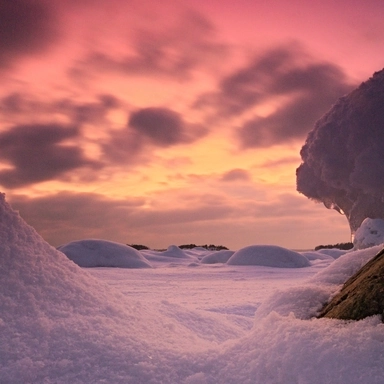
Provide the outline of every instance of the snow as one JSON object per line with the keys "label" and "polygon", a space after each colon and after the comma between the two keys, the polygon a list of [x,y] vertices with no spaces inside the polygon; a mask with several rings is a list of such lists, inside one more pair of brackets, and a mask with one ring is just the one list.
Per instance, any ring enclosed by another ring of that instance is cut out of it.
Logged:
{"label": "snow", "polygon": [[365,218],[361,225],[357,230],[354,237],[354,249],[362,249],[371,247],[377,245],[384,244],[384,220],[380,219]]}
{"label": "snow", "polygon": [[[345,252],[338,258],[313,257],[306,268],[286,268],[256,265],[205,264],[198,261],[215,251],[168,249],[168,254],[148,250],[138,252],[151,261],[153,268],[81,268],[63,254],[49,245],[10,208],[1,194],[0,208],[0,383],[172,383],[206,384],[221,383],[294,383],[307,384],[382,383],[384,375],[384,325],[377,315],[358,322],[313,318],[317,311],[352,273],[374,256],[381,246]],[[172,250],[179,256],[173,257]]]}
{"label": "snow", "polygon": [[369,248],[363,250],[351,251],[346,252],[332,263],[324,270],[320,271],[317,275],[312,278],[311,281],[317,284],[327,284],[340,285],[344,283],[348,278],[354,274],[383,248],[382,246],[377,246]]}
{"label": "snow", "polygon": [[232,265],[255,265],[276,267],[283,268],[297,268],[310,266],[310,264],[307,258],[297,252],[286,249],[281,247],[268,245],[253,245],[241,249],[234,253],[228,261],[227,264]]}
{"label": "snow", "polygon": [[326,255],[330,256],[335,259],[336,259],[345,253],[345,250],[335,249],[337,248],[333,248],[329,249],[321,249],[317,252],[321,255]]}
{"label": "snow", "polygon": [[222,250],[218,251],[209,253],[211,254],[206,255],[201,259],[201,263],[206,264],[226,263],[229,259],[234,253],[234,251],[226,250]]}
{"label": "snow", "polygon": [[88,239],[84,240],[74,241],[57,248],[71,260],[81,267],[110,267],[133,268],[151,268],[150,264],[144,257],[144,256],[135,249],[126,245],[104,240],[94,239]]}

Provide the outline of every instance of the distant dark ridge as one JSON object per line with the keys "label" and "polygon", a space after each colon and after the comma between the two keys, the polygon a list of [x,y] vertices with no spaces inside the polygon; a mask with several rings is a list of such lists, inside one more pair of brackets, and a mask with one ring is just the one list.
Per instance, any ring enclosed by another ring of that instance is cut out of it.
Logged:
{"label": "distant dark ridge", "polygon": [[[217,246],[212,244],[208,245],[207,244],[203,245],[189,244],[185,244],[178,247],[181,249],[192,249],[198,247],[204,248],[208,250],[217,250],[215,251],[224,250],[228,250],[228,248],[224,246],[220,245]],[[150,249],[150,248],[144,245],[138,244],[125,244],[137,250],[146,250]],[[155,249],[159,251],[163,251],[166,249]]]}
{"label": "distant dark ridge", "polygon": [[208,250],[228,250],[228,248],[224,246],[221,245],[217,246],[212,244],[208,245],[207,244],[203,245],[189,244],[179,245],[180,250],[181,249],[192,249],[198,247],[204,248]]}
{"label": "distant dark ridge", "polygon": [[353,243],[349,242],[345,242],[347,243],[339,243],[332,245],[319,245],[315,247],[315,249],[316,251],[322,249],[330,249],[335,248],[343,250],[349,250],[353,248]]}
{"label": "distant dark ridge", "polygon": [[135,244],[134,244],[126,244],[129,246],[137,250],[147,250],[150,248],[146,246],[145,245]]}

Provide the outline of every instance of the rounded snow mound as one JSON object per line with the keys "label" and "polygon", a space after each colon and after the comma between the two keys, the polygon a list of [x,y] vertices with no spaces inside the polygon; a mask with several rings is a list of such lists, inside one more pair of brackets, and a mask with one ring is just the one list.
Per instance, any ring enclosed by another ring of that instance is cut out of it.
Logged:
{"label": "rounded snow mound", "polygon": [[375,246],[384,243],[384,220],[380,219],[376,219],[366,218],[361,225],[357,230],[355,234],[354,241],[354,245],[355,249],[363,249]]}
{"label": "rounded snow mound", "polygon": [[235,252],[228,261],[227,264],[232,265],[254,265],[284,268],[295,268],[306,267],[310,265],[308,259],[304,256],[298,253],[278,246],[266,245],[253,245],[241,249]]}
{"label": "rounded snow mound", "polygon": [[170,245],[167,249],[166,251],[160,252],[160,255],[170,257],[183,259],[184,258],[191,258],[191,256],[190,256],[180,248],[178,246],[174,245]]}
{"label": "rounded snow mound", "polygon": [[152,267],[140,252],[129,246],[111,241],[96,239],[87,239],[85,240],[74,241],[59,247],[58,250],[65,254],[67,257],[81,267],[109,267],[132,268],[150,268]]}
{"label": "rounded snow mound", "polygon": [[229,259],[234,253],[234,251],[228,250],[222,250],[218,251],[215,251],[205,256],[201,259],[201,264],[206,264],[227,263]]}
{"label": "rounded snow mound", "polygon": [[303,252],[299,252],[309,260],[311,261],[318,260],[333,260],[335,259],[331,256],[318,251],[307,251]]}
{"label": "rounded snow mound", "polygon": [[325,248],[323,249],[319,249],[321,250],[317,251],[318,253],[330,256],[334,259],[337,259],[348,252],[347,250],[343,250],[335,248],[327,249],[329,248]]}

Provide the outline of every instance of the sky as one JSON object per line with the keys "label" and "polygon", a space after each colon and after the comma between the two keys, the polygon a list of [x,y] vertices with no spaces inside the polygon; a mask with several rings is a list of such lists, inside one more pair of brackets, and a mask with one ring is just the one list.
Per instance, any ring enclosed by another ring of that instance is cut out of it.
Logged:
{"label": "sky", "polygon": [[180,0],[176,1],[60,0],[0,0],[0,189],[14,208],[52,245],[57,246],[78,239],[97,238],[158,248],[187,243],[224,245],[234,250],[252,244],[273,244],[296,249],[311,248],[317,245],[349,241],[350,235],[347,219],[296,192],[296,169],[301,163],[300,150],[314,124],[335,102],[383,67],[384,29],[384,4],[380,1],[320,1]]}

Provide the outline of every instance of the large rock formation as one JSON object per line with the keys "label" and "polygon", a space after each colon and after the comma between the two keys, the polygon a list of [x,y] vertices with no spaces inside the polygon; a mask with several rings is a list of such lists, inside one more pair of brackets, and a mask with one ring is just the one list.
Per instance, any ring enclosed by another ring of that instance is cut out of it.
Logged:
{"label": "large rock formation", "polygon": [[354,275],[346,281],[342,289],[322,310],[319,317],[324,317],[342,319],[360,320],[366,317],[379,314],[382,315],[382,320],[384,323],[384,248]]}

